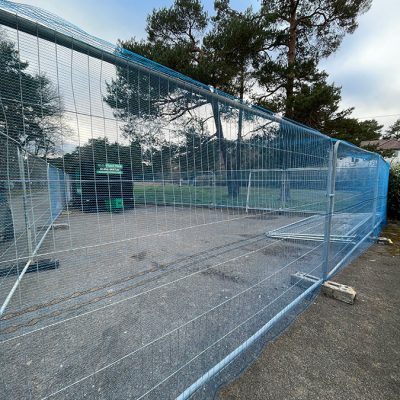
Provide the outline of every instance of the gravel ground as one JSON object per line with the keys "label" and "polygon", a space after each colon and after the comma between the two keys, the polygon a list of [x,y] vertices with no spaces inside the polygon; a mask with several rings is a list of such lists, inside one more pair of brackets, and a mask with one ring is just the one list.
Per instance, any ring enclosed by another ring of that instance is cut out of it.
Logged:
{"label": "gravel ground", "polygon": [[297,221],[301,217],[263,214],[245,214],[236,210],[160,207],[149,206],[115,214],[103,213],[97,214],[74,212],[62,215],[57,223],[69,223],[70,229],[51,231],[41,249],[41,256],[59,259],[60,267],[55,270],[27,274],[0,323],[0,399],[35,399],[39,398],[80,399],[173,398],[235,348],[305,289],[291,283],[291,275],[300,269],[305,272],[320,274],[321,243],[294,243],[269,239],[265,235],[266,231]]}
{"label": "gravel ground", "polygon": [[[60,265],[59,269],[26,274],[0,323],[0,399],[157,399],[172,399],[250,336],[305,290],[290,277],[298,271],[321,276],[322,242],[278,240],[266,237],[266,232],[301,220],[299,216],[262,213],[246,214],[239,210],[181,207],[141,206],[121,213],[82,213],[75,210],[63,214],[56,222],[69,225],[69,229],[50,231],[40,250],[40,258],[57,258]],[[15,278],[7,277],[4,283],[11,284]],[[305,231],[316,228],[312,224],[304,227]],[[7,284],[1,288],[6,294]]]}
{"label": "gravel ground", "polygon": [[400,247],[400,223],[389,223],[382,235],[389,237],[394,241],[394,246],[374,245],[335,277],[334,281],[353,286],[357,291],[357,299],[355,305],[349,305],[321,296],[300,316],[296,322],[274,341],[266,346],[256,362],[236,380],[222,389],[219,394],[220,400],[247,399],[271,399],[275,400],[298,399],[336,399],[385,400],[398,399],[400,394]]}

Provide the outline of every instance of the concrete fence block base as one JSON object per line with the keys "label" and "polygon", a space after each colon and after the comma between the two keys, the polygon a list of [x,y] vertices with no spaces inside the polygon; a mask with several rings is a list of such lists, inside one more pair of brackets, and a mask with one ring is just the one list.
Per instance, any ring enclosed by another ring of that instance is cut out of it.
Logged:
{"label": "concrete fence block base", "polygon": [[328,297],[333,298],[346,303],[350,304],[354,304],[356,296],[356,291],[352,287],[335,282],[331,281],[326,281],[322,286],[322,293]]}
{"label": "concrete fence block base", "polygon": [[[321,286],[322,293],[328,297],[350,304],[354,304],[355,299],[356,295],[356,291],[352,287],[335,282],[331,281],[327,281]],[[295,285],[303,289],[307,289],[311,286],[318,281],[318,278],[312,275],[301,272],[297,272],[291,275],[291,279],[290,281],[291,285]]]}

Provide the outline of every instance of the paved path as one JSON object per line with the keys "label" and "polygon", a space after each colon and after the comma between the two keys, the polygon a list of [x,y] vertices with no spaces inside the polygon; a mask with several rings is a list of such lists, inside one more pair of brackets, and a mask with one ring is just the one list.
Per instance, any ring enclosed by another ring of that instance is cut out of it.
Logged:
{"label": "paved path", "polygon": [[375,245],[334,278],[338,282],[354,286],[359,294],[356,303],[352,306],[320,296],[312,306],[283,334],[265,349],[255,364],[231,384],[221,390],[219,397],[222,400],[245,399],[282,400],[290,399],[381,400],[400,399],[400,223],[388,225],[382,235],[390,237],[395,242],[393,246]]}

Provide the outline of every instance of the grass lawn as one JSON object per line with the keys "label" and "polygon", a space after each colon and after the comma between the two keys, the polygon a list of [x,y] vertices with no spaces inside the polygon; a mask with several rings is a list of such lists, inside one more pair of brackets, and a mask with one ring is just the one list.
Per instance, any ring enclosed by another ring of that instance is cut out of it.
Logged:
{"label": "grass lawn", "polygon": [[[227,186],[199,186],[171,184],[162,184],[162,182],[148,183],[136,182],[134,188],[135,204],[168,205],[215,205],[237,207],[246,207],[247,197],[247,187],[241,187],[239,196],[235,198],[228,196]],[[249,202],[249,208],[265,208],[275,209],[288,208],[300,211],[326,211],[326,196],[325,191],[313,189],[308,190],[304,189],[290,189],[290,196],[284,207],[280,198],[280,188],[257,188],[255,187],[250,189]],[[354,193],[350,192],[336,194],[336,201],[343,207],[348,199],[354,198]]]}

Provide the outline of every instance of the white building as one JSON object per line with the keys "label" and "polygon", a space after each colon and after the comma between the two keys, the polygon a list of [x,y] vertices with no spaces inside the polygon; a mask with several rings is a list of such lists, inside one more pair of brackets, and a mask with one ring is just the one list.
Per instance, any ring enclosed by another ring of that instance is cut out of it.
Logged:
{"label": "white building", "polygon": [[364,141],[361,142],[361,147],[367,148],[370,147],[375,147],[379,150],[385,150],[393,152],[393,155],[390,157],[385,157],[385,160],[392,164],[395,163],[400,163],[400,139],[378,139],[380,140]]}

